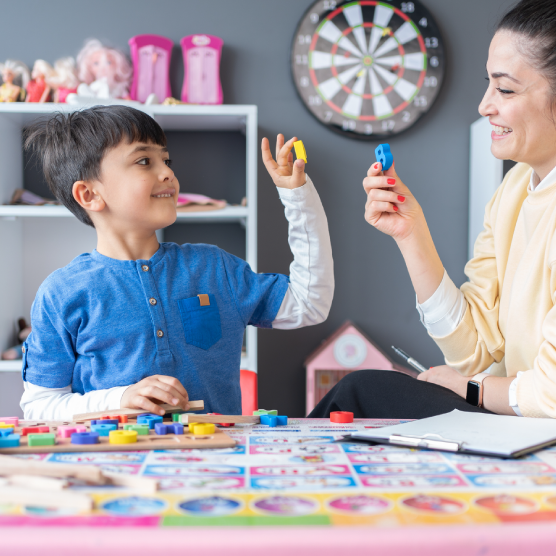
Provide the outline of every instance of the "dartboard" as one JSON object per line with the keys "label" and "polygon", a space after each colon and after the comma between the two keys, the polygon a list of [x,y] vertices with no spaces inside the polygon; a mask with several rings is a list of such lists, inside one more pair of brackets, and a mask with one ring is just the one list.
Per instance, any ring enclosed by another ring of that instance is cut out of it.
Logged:
{"label": "dartboard", "polygon": [[331,129],[343,134],[362,139],[392,136],[409,128],[431,108],[438,95],[444,77],[444,50],[438,27],[427,9],[416,0],[412,2],[364,0],[352,1],[318,0],[308,9],[298,26],[293,40],[291,61],[293,77],[297,91],[308,110],[322,123]]}

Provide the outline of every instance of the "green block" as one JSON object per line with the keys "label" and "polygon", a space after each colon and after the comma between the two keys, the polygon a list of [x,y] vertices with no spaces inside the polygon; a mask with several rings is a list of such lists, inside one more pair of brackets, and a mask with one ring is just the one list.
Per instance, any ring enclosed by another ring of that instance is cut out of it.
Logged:
{"label": "green block", "polygon": [[52,446],[56,445],[55,434],[51,433],[38,433],[34,434],[28,434],[28,444],[30,447],[43,446]]}
{"label": "green block", "polygon": [[253,412],[254,417],[255,416],[266,415],[271,415],[275,416],[278,415],[277,410],[268,410],[260,409]]}
{"label": "green block", "polygon": [[308,516],[232,516],[210,517],[182,516],[164,516],[162,519],[162,526],[166,527],[179,526],[273,526],[330,526],[331,522],[329,516],[323,515],[312,515]]}
{"label": "green block", "polygon": [[124,424],[124,430],[130,430],[135,431],[140,435],[149,435],[149,425],[147,424]]}
{"label": "green block", "polygon": [[175,422],[180,422],[180,413],[173,413],[172,416],[172,421]]}

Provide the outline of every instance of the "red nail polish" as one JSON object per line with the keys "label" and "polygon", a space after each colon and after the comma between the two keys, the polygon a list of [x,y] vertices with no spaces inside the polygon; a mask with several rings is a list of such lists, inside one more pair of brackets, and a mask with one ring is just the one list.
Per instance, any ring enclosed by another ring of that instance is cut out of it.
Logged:
{"label": "red nail polish", "polygon": [[373,168],[378,169],[378,163],[373,166],[375,167]]}
{"label": "red nail polish", "polygon": [[388,184],[391,185],[395,185],[396,181],[395,179],[391,178],[390,177],[387,181]]}
{"label": "red nail polish", "polygon": [[405,201],[405,197],[400,195],[397,196],[399,197],[397,197],[400,202],[404,202]]}
{"label": "red nail polish", "polygon": [[393,205],[393,209],[394,211],[398,211],[399,210],[397,206],[395,205]]}

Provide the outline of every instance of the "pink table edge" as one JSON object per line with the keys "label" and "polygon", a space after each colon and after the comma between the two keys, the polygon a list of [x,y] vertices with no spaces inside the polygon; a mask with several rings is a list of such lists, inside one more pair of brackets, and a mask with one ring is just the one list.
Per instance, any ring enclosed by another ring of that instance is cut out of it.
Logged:
{"label": "pink table edge", "polygon": [[13,527],[0,529],[2,554],[22,556],[88,556],[99,555],[138,556],[200,554],[204,556],[259,556],[263,550],[266,556],[283,556],[287,554],[317,554],[321,556],[339,556],[337,554],[395,556],[424,555],[429,556],[465,556],[474,555],[505,556],[532,554],[536,556],[555,554],[556,524],[551,523],[517,524],[519,523],[498,525],[410,527],[377,529],[369,527],[196,527],[144,529],[119,527],[109,528],[93,528]]}

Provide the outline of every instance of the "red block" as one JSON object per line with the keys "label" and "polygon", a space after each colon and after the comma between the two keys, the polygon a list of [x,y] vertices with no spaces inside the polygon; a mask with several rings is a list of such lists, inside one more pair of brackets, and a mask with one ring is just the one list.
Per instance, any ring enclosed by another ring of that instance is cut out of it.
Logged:
{"label": "red block", "polygon": [[38,426],[36,427],[25,427],[21,429],[21,435],[23,436],[27,436],[28,434],[41,433],[49,433],[51,429],[47,426]]}
{"label": "red block", "polygon": [[330,412],[330,421],[336,423],[352,423],[354,419],[354,415],[352,412],[340,411],[335,412]]}

